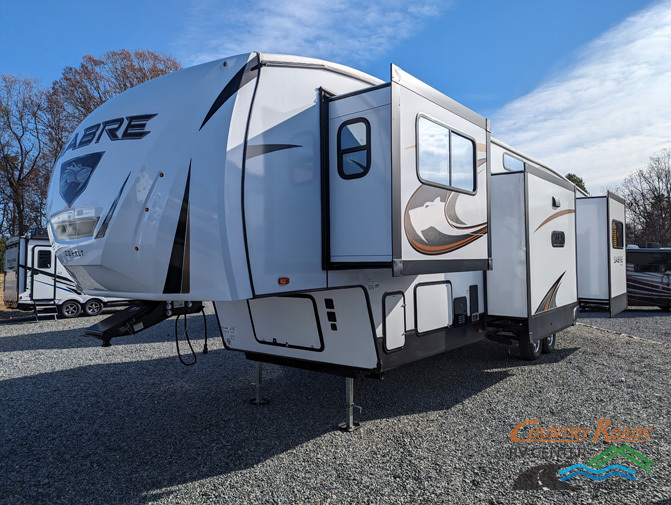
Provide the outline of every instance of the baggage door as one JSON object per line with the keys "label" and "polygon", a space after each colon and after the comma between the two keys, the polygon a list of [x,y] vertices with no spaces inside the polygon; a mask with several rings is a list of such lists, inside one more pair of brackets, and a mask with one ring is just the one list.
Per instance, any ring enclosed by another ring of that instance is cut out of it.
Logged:
{"label": "baggage door", "polygon": [[35,246],[32,250],[32,268],[29,268],[31,279],[30,283],[31,287],[31,297],[33,301],[41,301],[54,300],[56,297],[56,284],[55,279],[56,263],[51,246]]}
{"label": "baggage door", "polygon": [[489,121],[392,65],[391,99],[392,123],[392,158],[393,272],[395,276],[458,271],[487,270],[490,264],[490,250],[488,232],[488,192],[489,166],[487,162],[489,135]]}

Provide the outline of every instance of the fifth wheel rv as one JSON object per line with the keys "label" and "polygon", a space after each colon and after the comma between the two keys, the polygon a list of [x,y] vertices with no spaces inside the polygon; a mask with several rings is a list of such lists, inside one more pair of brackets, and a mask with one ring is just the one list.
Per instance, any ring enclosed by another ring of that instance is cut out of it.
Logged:
{"label": "fifth wheel rv", "polygon": [[[89,330],[108,344],[111,338],[139,330],[175,314],[199,311],[203,300],[213,300],[225,348],[244,352],[249,359],[346,375],[350,394],[352,377],[380,375],[404,364],[480,340],[485,336],[485,272],[491,268],[489,121],[395,66],[388,83],[345,66],[303,57],[250,53],[196,66],[152,80],[112,99],[93,112],[74,133],[55,166],[48,199],[50,230],[59,258],[89,295],[127,297],[144,302]],[[574,266],[569,265],[548,305],[572,321],[575,286]],[[572,192],[554,183],[567,194],[559,197],[563,209],[572,208]],[[574,248],[573,229],[566,225],[564,249]],[[551,324],[544,318],[543,328],[562,329],[564,320]]]}

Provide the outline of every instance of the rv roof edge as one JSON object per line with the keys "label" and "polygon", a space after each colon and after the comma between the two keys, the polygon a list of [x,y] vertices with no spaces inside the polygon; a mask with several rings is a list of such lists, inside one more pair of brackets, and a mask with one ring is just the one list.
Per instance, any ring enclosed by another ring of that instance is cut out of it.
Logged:
{"label": "rv roof edge", "polygon": [[436,104],[449,110],[461,117],[482,128],[489,132],[491,127],[489,120],[483,116],[465,106],[417,78],[406,72],[396,65],[392,63],[390,67],[391,81],[419,94]]}

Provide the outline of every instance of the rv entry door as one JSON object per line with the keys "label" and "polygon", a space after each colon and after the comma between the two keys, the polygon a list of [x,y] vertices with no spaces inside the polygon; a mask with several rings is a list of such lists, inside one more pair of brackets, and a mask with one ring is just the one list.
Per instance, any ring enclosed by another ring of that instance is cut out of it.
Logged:
{"label": "rv entry door", "polygon": [[31,291],[31,297],[33,301],[49,301],[56,299],[56,282],[55,277],[56,267],[56,263],[51,246],[44,245],[38,245],[32,248],[32,267],[29,272]]}

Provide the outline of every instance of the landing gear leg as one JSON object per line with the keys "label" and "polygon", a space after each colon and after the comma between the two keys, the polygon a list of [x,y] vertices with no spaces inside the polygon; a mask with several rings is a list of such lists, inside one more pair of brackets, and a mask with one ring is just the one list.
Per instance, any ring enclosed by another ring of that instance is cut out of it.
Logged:
{"label": "landing gear leg", "polygon": [[340,430],[350,432],[358,428],[360,424],[354,421],[354,409],[357,408],[361,413],[361,407],[354,405],[354,379],[349,377],[345,377],[346,393],[346,421],[339,423],[338,427]]}
{"label": "landing gear leg", "polygon": [[250,400],[250,403],[254,405],[265,405],[269,403],[269,400],[262,398],[262,362],[256,362],[256,380],[255,384],[256,390],[256,397]]}

